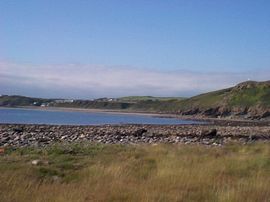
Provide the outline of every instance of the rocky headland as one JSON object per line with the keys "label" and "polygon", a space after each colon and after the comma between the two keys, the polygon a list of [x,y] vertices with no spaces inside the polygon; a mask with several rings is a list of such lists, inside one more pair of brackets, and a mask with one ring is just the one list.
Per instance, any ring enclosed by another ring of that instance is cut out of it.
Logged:
{"label": "rocky headland", "polygon": [[192,97],[188,99],[182,101],[181,106],[179,106],[177,113],[183,115],[191,115],[197,117],[207,117],[218,118],[218,117],[239,119],[246,120],[270,120],[270,81],[261,82],[251,81],[247,81],[230,88],[207,93]]}

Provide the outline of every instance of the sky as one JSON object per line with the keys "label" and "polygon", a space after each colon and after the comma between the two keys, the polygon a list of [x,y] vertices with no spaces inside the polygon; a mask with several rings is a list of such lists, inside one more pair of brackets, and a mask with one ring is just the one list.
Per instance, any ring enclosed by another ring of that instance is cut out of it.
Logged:
{"label": "sky", "polygon": [[106,97],[115,97],[133,95],[173,96],[192,96],[197,94],[232,86],[240,82],[248,80],[269,80],[270,76],[270,0],[184,0],[171,0],[167,1],[161,0],[95,0],[29,0],[25,1],[17,0],[1,0],[0,5],[0,94],[16,94],[39,97],[87,98]]}

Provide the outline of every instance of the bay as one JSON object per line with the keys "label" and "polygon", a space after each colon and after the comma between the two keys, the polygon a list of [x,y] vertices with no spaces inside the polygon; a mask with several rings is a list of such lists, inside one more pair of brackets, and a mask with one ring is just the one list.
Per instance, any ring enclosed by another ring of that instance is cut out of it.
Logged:
{"label": "bay", "polygon": [[121,113],[94,112],[68,111],[63,111],[55,110],[57,111],[49,110],[29,109],[17,108],[0,108],[0,123],[26,124],[41,124],[64,125],[92,125],[115,124],[192,124],[201,123],[195,121],[187,120],[183,120],[175,118],[169,118],[153,116],[141,114]]}

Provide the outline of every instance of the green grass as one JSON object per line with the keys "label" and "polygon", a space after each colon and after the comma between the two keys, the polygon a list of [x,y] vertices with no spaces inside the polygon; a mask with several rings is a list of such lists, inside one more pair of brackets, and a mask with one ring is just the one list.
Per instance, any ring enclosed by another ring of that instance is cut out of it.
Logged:
{"label": "green grass", "polygon": [[40,105],[45,102],[49,102],[53,101],[53,99],[49,99],[35,98],[28,97],[15,95],[14,96],[10,96],[5,95],[1,96],[0,97],[0,106],[7,106],[11,107],[18,106],[29,106],[33,105],[34,102],[37,102],[38,105]]}
{"label": "green grass", "polygon": [[[179,105],[179,109],[183,110],[187,110],[197,108],[201,110],[218,107],[224,107],[230,109],[237,107],[245,108],[246,107],[255,107],[259,106],[263,108],[270,108],[270,82],[255,82],[249,81],[251,82],[245,82],[236,86],[236,87],[225,89],[207,93],[192,97],[186,100],[180,101]],[[242,88],[239,88],[239,85],[242,85]]]}
{"label": "green grass", "polygon": [[146,96],[125,96],[127,97],[123,97],[117,98],[121,101],[135,102],[142,101],[161,101],[178,100],[182,100],[186,98],[180,97],[162,97]]}
{"label": "green grass", "polygon": [[186,100],[183,100],[180,108],[184,109],[197,108],[205,109],[206,108],[216,107],[220,105],[226,101],[223,99],[229,95],[231,91],[231,88],[228,89],[226,89],[212,92],[199,95]]}
{"label": "green grass", "polygon": [[253,106],[257,104],[259,104],[265,106],[270,106],[270,89],[269,87],[261,86],[256,86],[258,87],[247,88],[249,89],[244,89],[240,91],[236,92],[233,93],[229,104],[233,106]]}
{"label": "green grass", "polygon": [[[135,146],[74,144],[76,145],[56,145],[44,149],[26,148],[14,150],[10,149],[6,151],[5,155],[0,156],[0,195],[1,201],[70,201],[190,201],[268,201],[270,197],[270,144],[256,144],[243,146],[239,145],[229,145],[221,148],[200,146],[159,145],[155,146],[145,145]],[[42,163],[35,165],[30,164],[33,159],[40,159]]]}

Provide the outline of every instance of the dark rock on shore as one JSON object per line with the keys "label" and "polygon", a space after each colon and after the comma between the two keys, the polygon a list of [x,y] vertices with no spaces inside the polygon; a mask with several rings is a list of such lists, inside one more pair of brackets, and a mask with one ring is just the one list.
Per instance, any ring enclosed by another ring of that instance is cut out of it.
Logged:
{"label": "dark rock on shore", "polygon": [[200,134],[200,138],[206,138],[204,137],[211,138],[215,138],[217,135],[217,130],[216,129],[212,129],[210,130],[202,130]]}
{"label": "dark rock on shore", "polygon": [[12,130],[15,132],[16,132],[20,133],[23,132],[23,128],[21,127],[16,127]]}
{"label": "dark rock on shore", "polygon": [[139,129],[135,131],[133,135],[136,137],[140,137],[141,136],[146,132],[147,132],[147,130],[143,128],[141,129]]}

